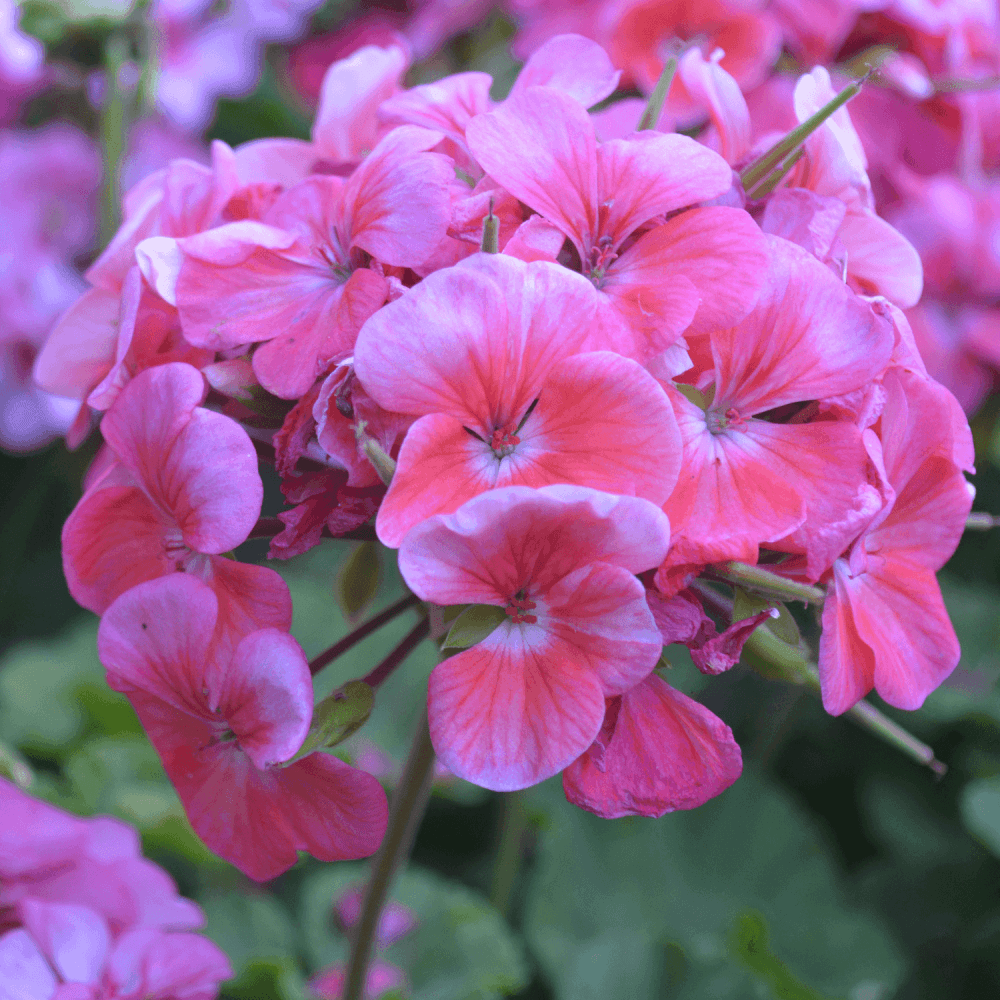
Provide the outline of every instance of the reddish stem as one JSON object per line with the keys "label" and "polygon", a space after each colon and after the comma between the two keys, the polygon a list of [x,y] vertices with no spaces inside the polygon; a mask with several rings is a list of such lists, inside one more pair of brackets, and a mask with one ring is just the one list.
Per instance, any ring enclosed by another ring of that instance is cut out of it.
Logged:
{"label": "reddish stem", "polygon": [[362,680],[373,688],[377,688],[405,659],[414,648],[430,634],[430,623],[428,618],[423,618],[404,638],[394,650],[366,676]]}
{"label": "reddish stem", "polygon": [[[355,645],[411,607],[418,603],[418,599],[414,594],[409,594],[360,626],[316,657],[309,664],[311,674],[315,676],[321,670]],[[382,665],[380,664],[373,672],[378,671]],[[407,636],[404,643],[411,637]]]}

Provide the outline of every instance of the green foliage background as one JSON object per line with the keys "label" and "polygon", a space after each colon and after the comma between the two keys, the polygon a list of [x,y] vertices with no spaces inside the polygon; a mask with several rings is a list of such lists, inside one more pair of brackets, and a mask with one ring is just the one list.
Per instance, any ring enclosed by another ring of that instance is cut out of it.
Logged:
{"label": "green foliage background", "polygon": [[[845,719],[829,719],[810,695],[763,680],[742,666],[707,683],[682,655],[674,656],[674,685],[698,697],[732,726],[744,751],[745,775],[733,788],[701,809],[654,820],[601,821],[566,804],[557,778],[525,794],[524,852],[503,915],[490,901],[506,804],[499,797],[454,780],[440,782],[395,897],[415,909],[420,926],[384,956],[405,969],[415,998],[449,1000],[514,996],[536,1000],[695,1000],[925,1000],[1000,997],[1000,532],[966,538],[941,580],[964,650],[959,671],[917,714],[888,712],[933,746],[950,771],[940,781]],[[0,457],[5,492],[0,525],[0,739],[5,760],[16,753],[35,773],[31,791],[80,814],[112,813],[138,826],[148,852],[206,909],[209,935],[225,948],[238,972],[223,996],[251,1000],[300,1000],[308,976],[345,955],[346,941],[330,919],[333,897],[363,877],[363,864],[321,865],[308,858],[270,885],[258,886],[207,852],[190,830],[171,787],[126,701],[106,688],[95,650],[96,619],[74,607],[62,581],[58,530],[76,499],[90,451],[71,455],[58,447],[28,458]],[[352,546],[326,541],[309,555],[282,567],[296,602],[293,632],[311,656],[349,630],[334,597],[334,581]],[[340,748],[348,756],[365,753],[373,743],[400,761],[423,703],[434,652],[426,643],[380,690],[370,722]],[[309,120],[281,88],[281,54],[274,54],[258,92],[244,102],[222,102],[211,135],[237,142],[267,134],[306,135]],[[486,69],[504,93],[517,69],[504,50],[510,27],[496,19],[415,71],[414,83],[462,68]],[[405,615],[322,674],[317,696],[370,669],[411,626]],[[995,400],[975,421],[979,461],[977,510],[1000,511]],[[372,612],[398,599],[402,585],[388,564]],[[95,34],[76,27],[59,45],[81,45]],[[349,5],[338,4],[323,13],[333,25]],[[261,545],[245,547],[242,558],[263,558]],[[267,515],[277,510],[277,492],[270,483]]]}

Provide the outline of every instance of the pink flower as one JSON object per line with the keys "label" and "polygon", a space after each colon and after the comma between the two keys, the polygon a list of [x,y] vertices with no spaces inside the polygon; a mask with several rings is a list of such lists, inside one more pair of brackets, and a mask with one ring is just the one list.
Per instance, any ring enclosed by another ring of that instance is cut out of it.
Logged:
{"label": "pink flower", "polygon": [[604,818],[615,818],[627,815],[660,816],[678,809],[696,808],[728,787],[742,774],[742,755],[729,727],[708,710],[653,674],[622,695],[607,699],[605,717],[599,735],[589,749],[563,772],[563,784],[567,800]]}
{"label": "pink flower", "polygon": [[23,926],[0,936],[0,979],[6,995],[23,1000],[176,1000],[215,1000],[221,982],[234,975],[227,959],[215,944],[199,934],[169,933],[150,928],[134,929],[113,940],[106,922],[96,911],[70,903],[47,903],[28,898],[17,909]]}
{"label": "pink flower", "polygon": [[210,848],[259,882],[275,877],[295,863],[299,849],[326,861],[365,857],[377,849],[387,822],[386,796],[377,780],[324,753],[314,753],[289,765],[308,732],[312,716],[313,694],[308,664],[298,644],[286,633],[273,628],[248,633],[231,654],[214,641],[219,604],[213,590],[188,574],[175,574],[131,588],[110,607],[101,622],[97,646],[111,686],[129,697],[178,792],[193,828]]}
{"label": "pink flower", "polygon": [[444,661],[430,675],[428,704],[431,739],[443,765],[460,777],[496,791],[524,788],[556,773],[581,755],[598,736],[605,714],[605,699],[628,691],[652,672],[663,645],[635,573],[651,568],[665,553],[669,539],[668,521],[656,505],[635,497],[615,497],[579,486],[550,486],[537,489],[510,487],[493,490],[471,500],[453,514],[434,516],[409,532],[400,549],[399,566],[405,581],[421,598],[438,604],[477,603],[503,607],[510,618],[479,644]]}
{"label": "pink flower", "polygon": [[[365,1000],[377,1000],[391,990],[398,991],[406,988],[406,978],[402,970],[392,964],[376,958],[371,963],[367,971],[365,985],[362,995]],[[309,987],[313,995],[321,1000],[341,1000],[346,982],[346,964],[337,963],[322,970],[310,980]]]}
{"label": "pink flower", "polygon": [[885,477],[895,496],[872,526],[833,567],[833,579],[824,607],[819,669],[824,707],[834,715],[846,711],[874,687],[884,700],[897,708],[916,709],[958,664],[960,650],[934,574],[952,554],[963,532],[973,494],[954,458],[970,450],[968,425],[956,427],[952,417],[957,404],[942,387],[919,375],[894,367],[885,375],[886,403],[881,419],[881,447],[870,431],[870,443],[884,464]]}
{"label": "pink flower", "polygon": [[282,195],[265,218],[269,224],[239,221],[182,241],[183,260],[177,280],[176,298],[185,335],[191,343],[213,349],[225,349],[253,342],[267,342],[253,354],[254,369],[264,388],[284,398],[299,398],[334,361],[349,353],[361,324],[387,299],[388,285],[380,270],[362,266],[365,253],[390,266],[409,267],[424,261],[445,236],[450,216],[452,168],[445,156],[424,152],[440,140],[440,134],[407,125],[388,134],[346,181],[330,176],[311,177]]}
{"label": "pink flower", "polygon": [[684,136],[647,132],[597,145],[593,124],[584,110],[574,99],[548,87],[528,87],[495,111],[473,118],[466,131],[470,149],[488,173],[519,199],[537,211],[573,242],[584,273],[602,293],[603,322],[609,329],[608,347],[642,362],[670,348],[699,312],[699,324],[732,323],[746,312],[759,286],[765,262],[759,232],[745,212],[727,208],[698,209],[676,215],[663,225],[656,225],[623,250],[623,243],[641,227],[683,207],[719,196],[731,186],[732,174],[723,158]]}
{"label": "pink flower", "polygon": [[606,351],[578,354],[582,345],[599,346],[604,334],[595,321],[595,292],[584,279],[546,261],[528,264],[504,255],[480,254],[458,267],[434,273],[403,298],[379,311],[365,326],[356,345],[355,362],[360,382],[384,408],[420,415],[402,443],[395,474],[376,521],[380,540],[396,548],[413,525],[434,514],[453,512],[471,497],[498,486],[576,483],[663,503],[674,484],[680,451],[670,404],[654,379],[635,362]]}
{"label": "pink flower", "polygon": [[671,393],[684,443],[684,459],[678,485],[665,506],[674,531],[669,564],[704,563],[727,559],[756,562],[758,545],[786,539],[802,527],[793,540],[810,553],[810,565],[818,577],[879,506],[878,494],[867,482],[868,457],[854,423],[828,421],[786,422],[758,419],[758,415],[797,403],[850,392],[881,374],[888,362],[894,339],[887,323],[877,323],[871,310],[811,256],[792,244],[771,237],[772,265],[763,291],[752,312],[734,328],[711,332],[711,366],[702,372],[698,385],[709,393],[703,408],[676,392]]}
{"label": "pink flower", "polygon": [[101,916],[114,936],[141,927],[180,930],[194,929],[203,925],[205,919],[196,904],[179,896],[175,884],[164,870],[142,857],[139,836],[133,828],[113,817],[78,818],[27,794],[5,779],[0,778],[0,908],[14,907],[26,899],[81,906]]}
{"label": "pink flower", "polygon": [[258,517],[263,493],[255,450],[245,431],[229,418],[200,407],[207,389],[200,373],[189,365],[173,363],[145,370],[125,388],[103,420],[102,433],[118,462],[82,497],[63,528],[63,562],[68,585],[77,602],[100,614],[122,593],[141,582],[178,571],[196,574],[214,589],[221,604],[220,623],[230,636],[261,627],[289,628],[292,606],[286,585],[273,571],[222,556],[245,540]]}

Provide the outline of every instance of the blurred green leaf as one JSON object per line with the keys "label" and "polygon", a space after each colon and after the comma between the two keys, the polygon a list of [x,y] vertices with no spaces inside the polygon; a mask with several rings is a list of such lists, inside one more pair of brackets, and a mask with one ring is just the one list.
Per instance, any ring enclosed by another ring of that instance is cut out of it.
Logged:
{"label": "blurred green leaf", "polygon": [[344,563],[336,578],[335,591],[340,605],[348,621],[353,623],[363,610],[369,606],[377,593],[381,577],[381,564],[380,547],[374,542],[365,541],[356,546]]}
{"label": "blurred green leaf", "polygon": [[767,923],[761,914],[754,911],[746,911],[738,916],[732,937],[731,949],[734,955],[761,980],[769,985],[774,996],[782,1000],[826,1000],[822,995],[800,981],[770,949]]}
{"label": "blurred green leaf", "polygon": [[972,781],[963,789],[960,804],[962,819],[970,833],[996,855],[1000,857],[1000,775],[991,778]]}
{"label": "blurred green leaf", "polygon": [[60,758],[83,731],[85,718],[77,697],[77,690],[83,685],[104,683],[104,671],[97,656],[96,643],[97,620],[88,617],[60,636],[52,640],[23,642],[12,648],[0,661],[0,737],[27,753]]}
{"label": "blurred green leaf", "polygon": [[366,682],[357,680],[351,681],[316,704],[311,725],[302,747],[290,763],[302,758],[317,749],[336,746],[362,726],[370,716],[374,701],[374,691]]}
{"label": "blurred green leaf", "polygon": [[261,891],[256,894],[234,892],[229,894],[198,899],[207,917],[205,932],[228,956],[234,971],[234,979],[223,988],[227,996],[256,1000],[300,1000],[304,993],[304,983],[296,958],[297,932],[286,909],[272,896]]}
{"label": "blurred green leaf", "polygon": [[[515,994],[528,985],[528,969],[522,945],[500,914],[479,894],[466,887],[411,865],[401,876],[391,897],[411,909],[419,922],[416,929],[386,950],[385,958],[403,969],[412,985],[412,1000],[483,1000]],[[320,872],[307,882],[303,892],[300,921],[307,953],[316,971],[334,962],[345,960],[346,940],[333,926],[331,915],[333,903],[347,887],[364,879],[367,867],[342,865]]]}
{"label": "blurred green leaf", "polygon": [[[634,933],[648,940],[646,959],[652,969],[667,941],[682,948],[688,968],[673,997],[725,1000],[757,995],[755,975],[728,947],[731,930],[740,915],[752,909],[763,914],[772,929],[773,949],[794,977],[822,995],[845,996],[860,984],[875,985],[888,997],[900,982],[904,964],[891,937],[874,916],[845,905],[834,862],[809,822],[781,793],[751,773],[745,773],[733,787],[699,809],[654,819],[630,818],[607,822],[566,804],[557,781],[546,782],[533,793],[548,811],[551,825],[541,834],[539,853],[529,887],[525,923],[527,939],[554,983],[557,999],[575,1000],[571,973],[583,949],[591,952],[607,933]],[[659,991],[629,992],[630,1000],[659,1000]]]}

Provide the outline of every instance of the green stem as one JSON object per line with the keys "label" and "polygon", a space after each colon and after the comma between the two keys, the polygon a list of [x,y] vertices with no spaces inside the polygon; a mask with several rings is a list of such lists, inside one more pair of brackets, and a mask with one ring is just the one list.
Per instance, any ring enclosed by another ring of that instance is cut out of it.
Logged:
{"label": "green stem", "polygon": [[916,738],[900,726],[869,702],[862,700],[852,707],[847,713],[860,725],[888,743],[896,747],[916,762],[930,768],[940,779],[947,771],[947,766],[937,759],[932,748]]}
{"label": "green stem", "polygon": [[120,165],[124,152],[126,125],[126,102],[120,79],[122,70],[128,58],[129,50],[126,40],[120,35],[112,34],[105,44],[104,59],[106,94],[100,118],[100,131],[104,176],[101,198],[101,235],[103,244],[109,242],[117,230],[120,222]]}
{"label": "green stem", "polygon": [[781,161],[776,168],[767,175],[751,190],[746,191],[747,198],[753,201],[758,200],[771,193],[785,176],[804,154],[804,147],[800,146]]}
{"label": "green stem", "polygon": [[987,513],[979,512],[975,512],[968,515],[966,522],[965,530],[970,531],[987,531],[1000,526],[1000,518],[997,518]]}
{"label": "green stem", "polygon": [[499,252],[499,218],[493,213],[494,204],[491,197],[488,214],[484,217],[483,228],[483,232],[481,242],[481,251],[485,253],[496,254]]}
{"label": "green stem", "polygon": [[353,933],[342,1000],[362,1000],[379,919],[396,873],[409,856],[413,841],[429,800],[434,770],[434,752],[430,740],[427,713],[423,712],[408,755],[401,778],[395,790],[385,837],[373,860],[371,875],[365,891],[359,919]]}
{"label": "green stem", "polygon": [[528,818],[521,791],[505,793],[503,800],[503,816],[493,873],[490,897],[492,904],[504,917],[508,916],[514,886],[521,864],[523,840],[528,827]]}
{"label": "green stem", "polygon": [[769,150],[746,167],[740,174],[744,189],[748,191],[757,186],[774,168],[800,145],[833,114],[859,93],[868,78],[867,73],[866,76],[847,86],[825,105],[780,140]]}
{"label": "green stem", "polygon": [[637,131],[654,129],[659,121],[678,63],[677,56],[671,56],[666,60],[663,70],[653,91],[650,95],[645,108],[637,126]]}
{"label": "green stem", "polygon": [[821,604],[826,596],[822,589],[787,579],[758,566],[752,566],[737,561],[712,565],[709,570],[713,576],[725,582],[738,585],[751,590],[785,599]]}

